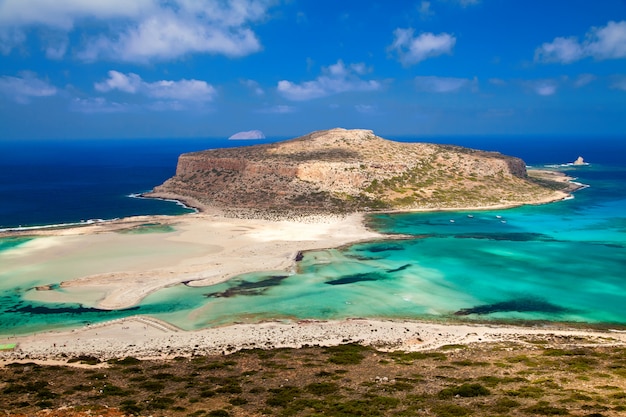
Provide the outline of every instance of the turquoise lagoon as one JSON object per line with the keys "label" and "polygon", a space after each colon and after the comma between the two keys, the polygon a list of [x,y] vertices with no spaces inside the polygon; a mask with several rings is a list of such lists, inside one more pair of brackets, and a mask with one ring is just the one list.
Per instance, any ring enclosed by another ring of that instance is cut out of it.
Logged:
{"label": "turquoise lagoon", "polygon": [[[573,199],[545,205],[493,211],[382,214],[371,214],[368,219],[371,227],[391,235],[389,239],[306,253],[294,272],[277,271],[247,274],[218,285],[200,288],[176,285],[151,294],[137,307],[116,311],[105,311],[80,305],[30,301],[28,296],[36,286],[50,281],[15,282],[1,269],[2,258],[28,239],[0,239],[0,336],[71,327],[139,314],[151,315],[186,329],[194,329],[231,323],[281,319],[336,319],[352,317],[487,321],[552,321],[626,325],[626,188],[626,169],[620,166],[592,165],[569,170],[569,174],[590,187],[577,191]],[[153,230],[162,234],[169,230]]]}

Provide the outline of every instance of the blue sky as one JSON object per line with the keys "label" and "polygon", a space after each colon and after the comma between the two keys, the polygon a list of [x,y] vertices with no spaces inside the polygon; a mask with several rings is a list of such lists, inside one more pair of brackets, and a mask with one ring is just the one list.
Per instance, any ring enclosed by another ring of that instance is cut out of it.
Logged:
{"label": "blue sky", "polygon": [[287,0],[0,0],[0,139],[45,138],[227,137],[239,131],[259,129],[267,136],[296,136],[315,130],[337,127],[373,129],[380,136],[491,135],[622,135],[626,132],[626,0],[439,0],[419,1]]}

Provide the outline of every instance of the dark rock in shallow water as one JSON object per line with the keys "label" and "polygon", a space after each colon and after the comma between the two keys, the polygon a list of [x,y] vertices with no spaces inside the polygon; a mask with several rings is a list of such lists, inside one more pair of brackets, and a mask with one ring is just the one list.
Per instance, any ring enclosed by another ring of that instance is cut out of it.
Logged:
{"label": "dark rock in shallow water", "polygon": [[221,292],[211,293],[205,295],[206,297],[221,298],[226,298],[241,295],[248,296],[257,295],[261,295],[271,287],[278,286],[283,280],[288,278],[290,276],[281,275],[277,276],[272,276],[257,282],[241,281],[235,286]]}
{"label": "dark rock in shallow water", "polygon": [[344,277],[329,281],[326,282],[326,284],[333,285],[343,285],[361,282],[373,281],[377,281],[384,280],[388,278],[386,275],[379,273],[359,273],[361,274],[356,274],[345,276]]}
{"label": "dark rock in shallow water", "polygon": [[458,310],[455,314],[461,316],[473,314],[481,315],[485,315],[500,312],[538,312],[556,314],[569,312],[568,309],[540,300],[527,298],[513,300],[490,304],[481,305],[470,308]]}
{"label": "dark rock in shallow water", "polygon": [[295,261],[298,262],[299,262],[303,260],[304,255],[302,251],[298,251],[297,256],[296,254]]}

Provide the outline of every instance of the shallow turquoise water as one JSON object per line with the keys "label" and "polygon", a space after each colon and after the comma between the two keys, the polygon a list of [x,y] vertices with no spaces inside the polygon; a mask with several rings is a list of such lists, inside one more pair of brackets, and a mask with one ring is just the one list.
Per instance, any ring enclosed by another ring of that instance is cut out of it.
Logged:
{"label": "shallow turquoise water", "polygon": [[[188,329],[238,322],[252,322],[267,319],[331,319],[351,317],[393,317],[425,319],[502,320],[539,320],[626,324],[626,191],[623,186],[626,170],[618,167],[594,166],[580,168],[572,173],[590,187],[577,192],[574,199],[547,205],[495,211],[394,214],[371,215],[371,226],[386,233],[411,235],[415,238],[360,243],[340,250],[332,249],[306,253],[294,275],[282,271],[248,274],[215,286],[194,288],[178,285],[154,293],[133,309],[109,312],[74,305],[38,303],[24,300],[23,295],[32,290],[32,283],[14,283],[0,272],[0,334],[32,332],[53,327],[73,326],[137,314],[149,314]],[[0,251],[19,245],[19,241],[0,240]]]}

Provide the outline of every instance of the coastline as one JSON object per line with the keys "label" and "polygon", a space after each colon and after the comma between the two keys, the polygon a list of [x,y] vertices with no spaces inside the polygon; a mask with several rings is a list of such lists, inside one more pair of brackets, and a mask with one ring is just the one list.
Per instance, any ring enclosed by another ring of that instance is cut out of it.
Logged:
{"label": "coastline", "polygon": [[401,320],[353,319],[331,321],[265,322],[254,324],[236,324],[193,331],[182,331],[168,324],[149,317],[136,316],[68,331],[39,333],[35,335],[6,338],[0,338],[0,343],[15,343],[16,349],[9,351],[0,351],[0,367],[16,361],[55,364],[65,364],[69,358],[85,355],[94,356],[102,360],[131,356],[143,359],[168,359],[201,355],[223,355],[246,349],[300,348],[306,346],[331,346],[348,343],[356,343],[373,347],[383,351],[415,351],[432,350],[447,345],[514,341],[524,344],[524,338],[531,336],[544,338],[547,342],[564,337],[575,337],[580,339],[579,346],[626,346],[626,332],[617,330],[602,330],[571,328],[557,325],[553,326],[528,327],[486,324],[450,324]]}
{"label": "coastline", "polygon": [[[100,309],[119,309],[134,306],[151,293],[167,286],[182,283],[193,286],[213,285],[244,273],[262,271],[287,271],[295,266],[297,255],[302,251],[339,247],[358,242],[394,237],[381,234],[368,229],[364,212],[342,216],[334,215],[268,219],[227,217],[218,210],[195,201],[171,195],[153,197],[179,200],[185,205],[196,208],[199,212],[175,216],[139,216],[71,227],[49,228],[11,232],[0,232],[0,236],[39,236],[48,238],[46,244],[27,243],[17,250],[23,262],[58,259],[61,253],[71,252],[86,246],[92,247],[96,254],[104,248],[114,247],[119,251],[142,245],[151,255],[138,261],[127,263],[117,270],[89,270],[84,274],[61,282],[62,289],[71,292],[76,289],[78,295],[90,291],[99,294],[94,304]],[[189,346],[199,345],[204,353],[218,353],[252,347],[297,347],[306,344],[336,344],[353,341],[391,349],[429,349],[446,344],[499,340],[537,332],[551,334],[557,329],[535,329],[491,324],[471,325],[421,323],[404,320],[374,320],[310,321],[294,323],[273,322],[212,328],[195,331],[180,331],[155,319],[136,316],[107,323],[66,331],[55,331],[9,338],[0,336],[0,342],[18,343],[18,349],[12,352],[0,352],[2,360],[55,358],[64,355],[95,354],[104,357],[134,354],[145,358],[198,353],[189,350]],[[173,232],[150,234],[122,234],[153,223],[173,227]],[[485,207],[461,207],[410,211],[454,211],[507,209],[517,204]],[[595,331],[592,337],[610,339],[615,343],[626,344],[626,334]],[[553,199],[530,202],[526,204],[543,204],[568,198],[569,193],[555,193]],[[420,334],[419,340],[407,336],[406,326]],[[578,334],[582,330],[558,329],[563,334]],[[40,291],[39,296],[51,296],[51,291]],[[570,181],[569,177],[562,175],[563,181]]]}

